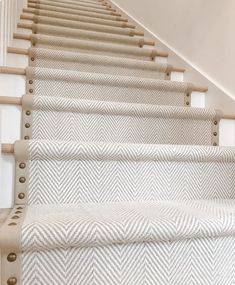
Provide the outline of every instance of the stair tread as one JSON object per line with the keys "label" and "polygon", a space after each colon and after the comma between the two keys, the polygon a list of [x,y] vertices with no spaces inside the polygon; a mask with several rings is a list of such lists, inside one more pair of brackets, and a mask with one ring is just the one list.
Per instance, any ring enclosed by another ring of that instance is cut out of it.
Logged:
{"label": "stair tread", "polygon": [[189,119],[208,120],[212,120],[221,113],[215,109],[203,108],[191,108],[180,106],[176,106],[144,104],[133,103],[117,102],[96,100],[92,100],[75,98],[66,97],[48,96],[40,96],[22,95],[22,106],[27,105],[27,101],[29,100],[33,102],[32,109],[37,110],[43,110],[63,112],[68,111],[73,111],[81,113],[95,113],[132,116],[151,117],[174,118]]}
{"label": "stair tread", "polygon": [[60,36],[54,36],[39,34],[31,34],[31,42],[37,46],[35,47],[46,47],[59,49],[66,50],[81,51],[85,53],[90,53],[111,55],[120,57],[137,58],[145,59],[150,61],[158,54],[158,50],[153,48],[141,48],[133,46],[125,45],[120,44],[118,45],[111,43],[92,40],[78,39],[68,38]]}
{"label": "stair tread", "polygon": [[46,4],[58,7],[68,7],[75,8],[75,9],[80,7],[89,8],[93,8],[101,10],[107,10],[107,7],[97,3],[98,4],[92,3],[84,3],[76,1],[75,2],[69,1],[71,2],[65,1],[67,2],[59,1],[50,1],[41,0],[36,2],[36,3],[41,4]]}
{"label": "stair tread", "polygon": [[80,52],[76,52],[41,48],[30,48],[28,51],[30,60],[29,61],[29,65],[33,67],[50,68],[64,70],[72,70],[76,71],[98,73],[118,75],[137,77],[157,79],[170,79],[170,73],[174,68],[170,65],[165,63],[146,61],[142,61],[138,59],[127,58],[94,54],[88,54]]}
{"label": "stair tread", "polygon": [[37,67],[26,67],[26,76],[33,75],[37,80],[37,76],[40,79],[45,79],[50,77],[54,77],[57,81],[60,80],[66,80],[70,79],[71,82],[79,80],[81,78],[82,81],[91,81],[93,85],[95,83],[106,85],[108,86],[112,85],[120,87],[125,86],[129,88],[142,88],[146,90],[147,86],[152,89],[157,89],[161,90],[164,88],[165,90],[185,92],[188,89],[193,90],[194,84],[189,82],[185,82],[173,81],[159,79],[145,78],[139,77],[118,75],[108,74],[104,74],[85,72],[70,70],[66,70],[66,71],[58,69],[43,68]]}
{"label": "stair tread", "polygon": [[235,215],[235,200],[222,200],[218,201],[214,200],[189,201],[133,202],[125,203],[111,203],[71,205],[31,205],[27,207],[26,216],[23,223],[21,240],[22,246],[22,251],[38,251],[58,248],[79,247],[107,246],[111,244],[150,242],[154,242],[177,241],[186,239],[213,238],[221,236],[233,236],[235,233],[235,227],[234,223]]}
{"label": "stair tread", "polygon": [[72,14],[83,12],[93,13],[99,15],[111,16],[113,11],[103,10],[91,7],[77,6],[72,4],[68,4],[66,8],[63,3],[58,3],[56,6],[55,4],[50,2],[51,1],[38,1],[40,2],[33,5],[34,4],[29,3],[29,7],[33,6],[36,8],[48,10],[53,10],[57,11],[58,9],[59,8],[63,10],[65,11],[63,12],[68,12]]}
{"label": "stair tread", "polygon": [[53,17],[72,21],[79,22],[79,21],[89,23],[100,24],[106,26],[115,27],[119,27],[125,29],[125,27],[124,22],[118,21],[113,20],[115,19],[101,19],[89,16],[82,15],[68,14],[62,12],[52,11],[46,10],[34,9],[34,14],[36,15],[49,17]]}
{"label": "stair tread", "polygon": [[124,35],[120,35],[101,32],[84,30],[79,29],[75,28],[71,28],[58,26],[57,27],[49,25],[43,24],[32,24],[32,31],[38,34],[69,38],[74,39],[84,40],[88,40],[100,42],[106,42],[119,45],[136,46],[143,45],[144,43],[144,38],[142,37],[128,37]]}
{"label": "stair tread", "polygon": [[76,15],[89,16],[91,17],[104,19],[111,20],[117,20],[117,16],[113,15],[106,13],[108,14],[97,13],[97,11],[87,10],[77,10],[69,8],[60,7],[52,6],[44,4],[40,4],[42,5],[34,5],[34,8],[49,11],[60,12],[68,14]]}
{"label": "stair tread", "polygon": [[109,33],[124,35],[128,36],[133,35],[135,30],[126,28],[112,26],[108,26],[98,22],[97,23],[77,21],[69,20],[65,19],[61,19],[54,17],[38,16],[34,16],[34,22],[41,24],[51,25],[56,27],[57,25],[69,28],[91,30]]}
{"label": "stair tread", "polygon": [[20,145],[24,146],[30,145],[30,152],[27,157],[30,159],[36,159],[42,155],[43,158],[78,159],[100,159],[131,160],[140,161],[153,160],[153,161],[160,160],[178,161],[211,162],[215,161],[222,162],[235,162],[235,147],[231,146],[232,147],[219,146],[219,147],[199,145],[184,145],[162,144],[148,144],[114,143],[92,142],[82,142],[62,140],[20,140],[15,143],[19,145],[19,149],[23,152]]}
{"label": "stair tread", "polygon": [[[105,67],[112,66],[114,70],[116,67],[123,68],[123,72],[125,72],[125,69],[131,69],[132,71],[138,69],[143,72],[139,77],[143,76],[144,78],[144,71],[152,71],[154,76],[158,72],[165,72],[168,70],[170,71],[172,67],[170,64],[159,62],[144,61],[139,59],[125,58],[121,57],[117,57],[105,55],[87,54],[77,51],[78,52],[59,50],[50,49],[42,48],[29,48],[29,57],[32,58],[34,59],[30,61],[30,65],[34,67],[35,66],[47,68],[53,68],[53,61],[60,61],[61,63],[58,69],[66,69],[66,62],[73,64],[77,61],[77,71],[82,71],[82,64],[89,64],[93,66],[94,70],[100,65]],[[40,59],[44,60],[42,66],[40,66]],[[47,60],[50,60],[48,66],[47,65]],[[118,75],[118,73],[115,74]]]}

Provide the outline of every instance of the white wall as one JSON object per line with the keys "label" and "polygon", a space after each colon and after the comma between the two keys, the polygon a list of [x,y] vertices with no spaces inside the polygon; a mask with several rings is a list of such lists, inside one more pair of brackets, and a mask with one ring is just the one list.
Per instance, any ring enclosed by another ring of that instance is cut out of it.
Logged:
{"label": "white wall", "polygon": [[[235,100],[235,86],[234,73],[233,69],[235,64],[235,39],[234,35],[235,19],[235,0],[178,0],[148,0],[143,2],[142,0],[113,0],[117,4],[152,32],[168,46],[184,59],[188,62],[230,96]],[[229,109],[229,99],[223,98],[222,106]],[[215,104],[208,95],[208,104],[213,105]],[[228,100],[227,106],[224,100]]]}

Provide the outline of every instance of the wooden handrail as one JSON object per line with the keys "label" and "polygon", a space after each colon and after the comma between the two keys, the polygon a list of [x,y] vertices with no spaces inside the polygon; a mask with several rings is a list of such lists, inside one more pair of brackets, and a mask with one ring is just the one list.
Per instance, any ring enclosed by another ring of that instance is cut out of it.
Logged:
{"label": "wooden handrail", "polygon": [[3,153],[8,154],[6,153],[10,154],[14,153],[14,144],[10,144],[5,143],[1,144],[1,153]]}
{"label": "wooden handrail", "polygon": [[22,105],[22,99],[19,97],[2,96],[1,96],[0,97],[0,104],[11,105]]}

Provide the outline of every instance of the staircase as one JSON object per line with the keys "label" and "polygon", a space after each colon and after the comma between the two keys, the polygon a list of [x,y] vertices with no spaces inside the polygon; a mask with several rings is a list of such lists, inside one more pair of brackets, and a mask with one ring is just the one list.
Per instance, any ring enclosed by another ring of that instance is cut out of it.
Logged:
{"label": "staircase", "polygon": [[207,88],[194,83],[172,81],[172,73],[184,70],[166,62],[167,52],[154,47],[155,42],[145,38],[143,33],[118,12],[113,4],[103,0],[30,0],[17,27],[31,30],[32,34],[16,33],[15,38],[32,42],[29,49],[9,47],[8,52],[28,55],[28,65],[25,69],[1,67],[1,72],[26,75],[26,94],[18,99],[0,97],[0,104],[19,104],[22,110],[21,139],[13,144],[2,145],[2,153],[15,153],[15,179],[14,206],[0,229],[1,265],[1,285],[8,285],[50,285],[132,285],[155,284],[170,285],[231,285],[235,283],[235,148],[219,146],[219,126],[223,113],[219,110],[191,107],[192,92],[206,92]]}

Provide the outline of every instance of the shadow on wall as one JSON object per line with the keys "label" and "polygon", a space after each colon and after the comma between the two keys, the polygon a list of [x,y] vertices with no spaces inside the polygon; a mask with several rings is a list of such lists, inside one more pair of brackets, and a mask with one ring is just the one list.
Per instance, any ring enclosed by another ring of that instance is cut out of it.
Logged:
{"label": "shadow on wall", "polygon": [[[224,92],[235,100],[235,82],[233,74],[233,69],[235,62],[235,37],[233,37],[235,22],[235,0],[227,0],[222,3],[218,0],[199,0],[195,1],[189,0],[181,0],[175,1],[167,0],[163,1],[157,0],[147,0],[143,10],[143,2],[139,0],[115,0],[114,2],[137,20],[153,33],[170,48],[202,74]],[[226,101],[223,106],[226,108]],[[227,108],[230,109],[228,104]]]}

